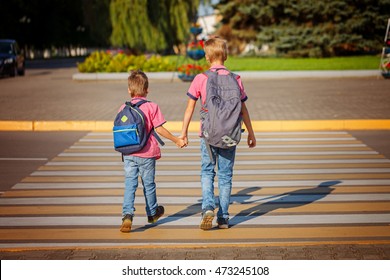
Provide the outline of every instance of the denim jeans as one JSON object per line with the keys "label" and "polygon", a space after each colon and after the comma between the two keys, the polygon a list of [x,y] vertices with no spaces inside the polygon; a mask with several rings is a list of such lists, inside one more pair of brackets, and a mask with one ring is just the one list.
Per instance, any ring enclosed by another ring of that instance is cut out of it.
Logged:
{"label": "denim jeans", "polygon": [[212,163],[203,138],[201,138],[201,174],[202,196],[202,211],[213,210],[216,208],[216,204],[214,196],[214,179],[216,174],[215,167],[218,166],[217,177],[218,175],[218,186],[219,190],[218,209],[217,217],[222,218],[229,218],[228,208],[229,208],[232,185],[233,169],[235,157],[236,147],[225,149],[210,146],[215,164]]}
{"label": "denim jeans", "polygon": [[155,215],[157,206],[156,188],[155,179],[155,168],[156,160],[153,158],[145,158],[137,157],[129,155],[125,155],[124,158],[125,182],[125,187],[123,207],[122,213],[124,217],[124,215],[129,214],[134,215],[135,209],[134,205],[135,197],[135,193],[138,186],[138,178],[140,175],[143,186],[143,190],[146,204],[146,212],[149,217]]}

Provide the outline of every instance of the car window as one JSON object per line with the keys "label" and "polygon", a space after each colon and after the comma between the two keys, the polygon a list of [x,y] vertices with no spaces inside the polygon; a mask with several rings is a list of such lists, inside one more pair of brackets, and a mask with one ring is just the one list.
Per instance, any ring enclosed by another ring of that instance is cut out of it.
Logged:
{"label": "car window", "polygon": [[0,43],[0,53],[3,53],[12,54],[12,45],[9,43]]}

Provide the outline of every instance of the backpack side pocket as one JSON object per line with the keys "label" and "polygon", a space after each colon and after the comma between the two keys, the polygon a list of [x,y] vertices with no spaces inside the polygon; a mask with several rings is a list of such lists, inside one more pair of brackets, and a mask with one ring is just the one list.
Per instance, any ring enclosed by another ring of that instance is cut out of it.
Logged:
{"label": "backpack side pocket", "polygon": [[140,144],[139,134],[137,129],[137,125],[135,124],[130,124],[132,125],[120,126],[114,126],[113,129],[114,146],[115,148]]}

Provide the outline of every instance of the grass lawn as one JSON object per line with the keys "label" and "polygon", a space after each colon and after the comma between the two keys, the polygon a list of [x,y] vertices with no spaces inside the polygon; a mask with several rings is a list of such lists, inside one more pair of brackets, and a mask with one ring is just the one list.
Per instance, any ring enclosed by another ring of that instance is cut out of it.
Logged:
{"label": "grass lawn", "polygon": [[[271,71],[294,70],[374,70],[379,69],[380,55],[373,55],[371,56],[336,57],[330,58],[269,58],[247,57],[229,57],[225,64],[231,71]],[[177,61],[178,57],[171,56],[170,59]],[[185,63],[192,63],[192,60],[188,59]]]}
{"label": "grass lawn", "polygon": [[292,70],[370,70],[379,69],[380,57],[378,56],[357,56],[353,57],[345,57],[323,58],[245,58],[229,57],[225,65],[230,69],[234,71],[269,71]]}

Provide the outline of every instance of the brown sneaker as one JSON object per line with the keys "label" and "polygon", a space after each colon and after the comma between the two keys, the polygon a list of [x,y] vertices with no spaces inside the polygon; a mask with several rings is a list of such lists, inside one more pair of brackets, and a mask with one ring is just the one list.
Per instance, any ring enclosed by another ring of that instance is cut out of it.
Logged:
{"label": "brown sneaker", "polygon": [[129,214],[126,214],[122,219],[122,224],[120,230],[122,232],[123,232],[127,233],[131,231],[132,223],[133,220],[133,216]]}
{"label": "brown sneaker", "polygon": [[214,211],[210,210],[208,210],[203,213],[202,214],[202,218],[200,226],[200,229],[204,230],[208,230],[212,228],[212,222],[214,218]]}
{"label": "brown sneaker", "polygon": [[156,223],[160,217],[164,214],[164,210],[165,211],[163,206],[158,206],[156,210],[156,211],[155,215],[151,216],[148,216],[148,222],[154,224],[152,223]]}

